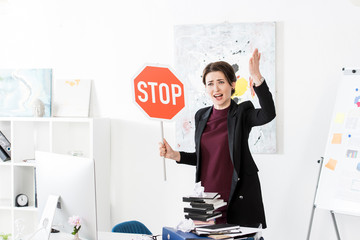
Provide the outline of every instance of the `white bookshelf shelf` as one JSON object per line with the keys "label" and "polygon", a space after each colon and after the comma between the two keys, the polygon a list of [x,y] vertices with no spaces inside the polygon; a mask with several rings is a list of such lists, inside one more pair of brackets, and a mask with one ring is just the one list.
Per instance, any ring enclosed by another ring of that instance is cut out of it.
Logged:
{"label": "white bookshelf shelf", "polygon": [[1,162],[0,160],[0,166],[11,166],[11,163],[9,162]]}
{"label": "white bookshelf shelf", "polygon": [[28,212],[37,212],[37,208],[36,207],[32,205],[33,206],[29,205],[31,206],[23,207],[14,207],[14,211],[19,212],[25,211]]}
{"label": "white bookshelf shelf", "polygon": [[[39,215],[38,210],[35,206],[35,177],[36,161],[24,162],[25,159],[34,159],[35,151],[43,151],[64,154],[68,154],[81,153],[83,157],[87,157],[95,159],[96,172],[98,230],[103,231],[110,231],[110,180],[109,176],[110,168],[110,123],[109,119],[99,118],[65,118],[55,117],[45,118],[23,117],[0,117],[0,130],[7,138],[11,143],[11,160],[4,162],[0,161],[0,220],[1,232],[6,232],[11,233],[13,237],[17,235],[15,223],[19,218],[28,226],[23,234],[28,234],[32,233],[37,225],[37,220]],[[29,198],[29,207],[15,207],[15,197],[21,193],[26,194]]]}

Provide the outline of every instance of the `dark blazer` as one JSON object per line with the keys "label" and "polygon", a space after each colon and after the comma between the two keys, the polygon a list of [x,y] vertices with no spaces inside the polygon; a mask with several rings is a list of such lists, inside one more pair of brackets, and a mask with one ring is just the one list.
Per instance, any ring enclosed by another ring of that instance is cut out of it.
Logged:
{"label": "dark blazer", "polygon": [[[258,97],[261,108],[255,109],[252,103],[248,101],[238,104],[236,104],[232,99],[228,115],[227,121],[230,156],[234,166],[227,213],[227,219],[228,223],[232,223],[239,224],[243,226],[252,226],[256,227],[261,223],[263,228],[266,228],[266,224],[259,179],[257,174],[258,169],[249,150],[248,141],[249,134],[253,126],[257,126],[265,124],[271,121],[276,116],[273,98],[265,81],[258,87],[254,87],[255,92]],[[201,136],[205,128],[212,111],[213,107],[199,109],[195,116],[195,146],[196,152],[192,153],[180,152],[181,158],[179,163],[193,165],[197,166],[196,173],[196,182],[201,181],[201,155],[200,144]]]}

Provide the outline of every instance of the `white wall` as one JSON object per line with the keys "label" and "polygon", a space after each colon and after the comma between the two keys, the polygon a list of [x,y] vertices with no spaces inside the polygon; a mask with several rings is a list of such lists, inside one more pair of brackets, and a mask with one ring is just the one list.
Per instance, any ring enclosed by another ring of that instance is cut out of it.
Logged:
{"label": "white wall", "polygon": [[[360,8],[353,5],[347,0],[305,0],[301,1],[277,0],[226,0],[222,1],[206,0],[191,1],[187,0],[133,0],[129,1],[41,0],[28,1],[22,0],[0,0],[0,68],[53,67],[55,78],[89,78],[94,80],[93,114],[97,116],[110,117],[112,121],[112,223],[133,219],[141,220],[156,234],[161,233],[161,226],[175,226],[182,218],[181,196],[192,189],[194,180],[194,169],[189,166],[180,166],[168,160],[167,165],[168,181],[163,182],[162,161],[157,152],[157,143],[160,138],[160,126],[158,122],[148,120],[132,102],[131,79],[144,63],[160,63],[173,65],[173,25],[232,22],[277,21],[276,45],[277,58],[277,117],[278,153],[270,155],[254,155],[260,171],[268,224],[269,228],[263,232],[266,239],[306,239],[319,166],[316,161],[323,155],[329,127],[337,81],[341,79],[341,67],[360,67]],[[327,211],[316,210],[313,226],[312,239],[336,239],[330,215]],[[338,222],[341,234],[345,240],[359,235],[360,217],[338,215]],[[174,142],[174,125],[170,123],[165,126],[165,134],[170,142]]]}

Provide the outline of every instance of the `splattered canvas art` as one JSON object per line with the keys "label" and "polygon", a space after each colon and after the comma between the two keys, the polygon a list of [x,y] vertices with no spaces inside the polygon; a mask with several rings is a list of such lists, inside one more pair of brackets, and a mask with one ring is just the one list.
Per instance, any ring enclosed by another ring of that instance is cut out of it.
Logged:
{"label": "splattered canvas art", "polygon": [[[225,61],[231,64],[235,71],[237,78],[235,93],[233,99],[238,103],[249,100],[252,101],[255,107],[259,107],[258,100],[253,90],[250,86],[249,77],[249,59],[254,49],[258,48],[261,54],[260,71],[266,80],[275,101],[275,22],[264,22],[262,23],[230,23],[198,25],[185,25],[175,26],[175,69],[177,74],[184,84],[186,93],[186,102],[185,107],[176,118],[176,146],[178,150],[187,151],[194,151],[195,147],[194,140],[194,134],[195,128],[194,117],[197,110],[204,107],[213,105],[210,99],[206,94],[204,86],[202,82],[202,71],[208,63],[218,61]],[[276,119],[269,123],[252,129],[249,139],[250,150],[254,153],[276,153]]]}

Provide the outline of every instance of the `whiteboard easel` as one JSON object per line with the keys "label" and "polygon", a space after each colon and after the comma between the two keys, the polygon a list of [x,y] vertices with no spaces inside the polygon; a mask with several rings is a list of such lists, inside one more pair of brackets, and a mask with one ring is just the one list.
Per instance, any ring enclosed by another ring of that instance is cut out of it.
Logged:
{"label": "whiteboard easel", "polygon": [[359,175],[360,169],[360,69],[347,69],[343,68],[343,78],[339,85],[333,113],[324,157],[321,162],[309,227],[307,240],[309,240],[315,209],[318,208],[329,210],[333,221],[337,237],[340,240],[339,230],[336,222],[335,213],[342,213],[348,215],[360,216],[360,179]]}
{"label": "whiteboard easel", "polygon": [[[316,207],[315,201],[316,197],[316,193],[318,189],[319,181],[321,173],[321,171],[323,164],[323,157],[321,157],[321,160],[318,160],[318,163],[320,163],[320,167],[318,177],[315,194],[311,216],[309,225],[307,237],[307,238],[305,239],[310,240],[310,236],[312,227],[313,220]],[[330,210],[330,211],[332,218],[335,230],[337,237],[338,240],[341,240],[339,230],[337,224],[335,215],[334,211]]]}

